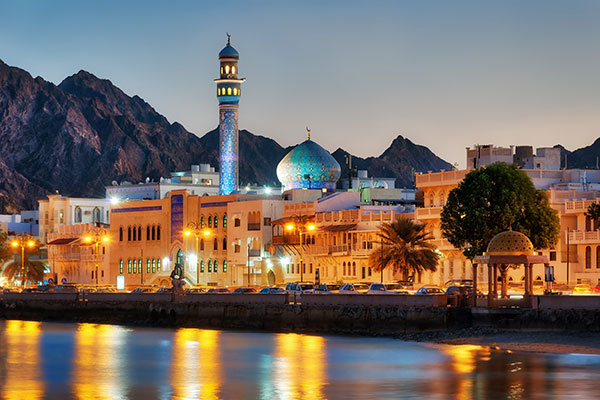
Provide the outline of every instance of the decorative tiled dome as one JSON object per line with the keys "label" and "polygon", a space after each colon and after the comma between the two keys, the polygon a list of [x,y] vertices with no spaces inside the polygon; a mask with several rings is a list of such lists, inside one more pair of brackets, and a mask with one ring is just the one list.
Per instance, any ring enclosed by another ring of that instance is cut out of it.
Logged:
{"label": "decorative tiled dome", "polygon": [[230,58],[239,59],[239,52],[234,48],[228,43],[219,53],[219,57],[220,59],[225,58]]}
{"label": "decorative tiled dome", "polygon": [[492,238],[488,245],[486,255],[534,255],[534,250],[533,245],[527,236],[519,232],[513,231],[506,231],[498,234]]}
{"label": "decorative tiled dome", "polygon": [[279,163],[276,170],[278,178],[285,188],[285,190],[296,189],[326,189],[334,192],[336,183],[341,175],[341,169],[339,164],[332,155],[319,145],[311,140],[308,139],[291,150]]}

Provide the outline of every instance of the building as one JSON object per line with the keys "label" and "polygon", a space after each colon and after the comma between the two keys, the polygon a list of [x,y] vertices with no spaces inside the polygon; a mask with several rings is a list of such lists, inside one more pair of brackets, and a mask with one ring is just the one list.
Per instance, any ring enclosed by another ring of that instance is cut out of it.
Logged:
{"label": "building", "polygon": [[472,148],[466,148],[466,169],[473,169],[489,165],[496,162],[503,162],[507,164],[516,163],[520,168],[525,169],[558,170],[561,168],[561,154],[559,148],[538,148],[535,155],[534,155],[532,146],[523,146],[497,147],[490,144],[488,145],[476,145]]}
{"label": "building", "polygon": [[176,190],[187,190],[190,194],[205,195],[217,195],[219,192],[219,173],[209,164],[200,164],[198,165],[191,165],[191,171],[173,172],[169,178],[161,178],[159,182],[154,182],[148,181],[135,184],[128,182],[123,182],[118,185],[115,180],[111,186],[106,186],[106,198],[115,203],[132,200],[151,200],[160,199],[166,197],[169,192]]}
{"label": "building", "polygon": [[239,53],[230,44],[230,35],[228,34],[227,45],[223,48],[219,54],[220,68],[220,78],[215,80],[217,87],[217,96],[219,103],[219,144],[220,166],[220,195],[227,195],[237,192],[239,183],[239,141],[238,120],[239,102],[241,94],[241,85],[246,78],[238,79],[238,67]]}
{"label": "building", "polygon": [[[600,266],[600,235],[595,241],[597,229],[585,217],[586,206],[600,196],[600,170],[568,169],[522,169],[531,179],[536,188],[546,190],[550,206],[559,212],[561,227],[561,233],[559,241],[555,248],[538,250],[537,255],[546,255],[555,269],[556,282],[573,284],[580,281],[596,283],[600,277],[600,269],[596,269],[596,265]],[[424,207],[416,209],[416,219],[427,224],[434,237],[433,242],[443,254],[437,271],[432,277],[431,283],[440,284],[452,279],[472,279],[471,263],[441,235],[441,212],[450,191],[456,187],[471,169],[421,174],[416,177],[417,188],[423,191]],[[529,159],[522,155],[531,153],[517,152],[515,158],[508,158],[508,152],[490,145],[482,149],[481,165],[488,165],[506,156],[507,164],[519,159],[526,165],[531,165]],[[542,165],[560,166],[560,158],[556,159],[553,151],[548,152],[544,149],[538,149],[538,153],[548,157],[546,161],[534,158],[535,162]],[[534,270],[534,282],[541,284],[544,276],[543,265],[535,265]],[[509,282],[521,282],[523,277],[520,271],[509,270]],[[467,160],[471,159],[476,149],[467,149]],[[488,280],[487,271],[483,271],[482,281]]]}
{"label": "building", "polygon": [[59,231],[59,227],[65,225],[72,225],[93,223],[106,224],[110,224],[110,201],[106,199],[86,198],[78,198],[63,196],[59,194],[54,194],[43,200],[39,200],[39,237],[41,242],[47,243],[49,234]]}
{"label": "building", "polygon": [[10,235],[15,235],[24,233],[36,237],[39,235],[39,210],[26,210],[28,211],[23,211],[19,214],[5,215],[0,215],[0,230],[6,232]]}

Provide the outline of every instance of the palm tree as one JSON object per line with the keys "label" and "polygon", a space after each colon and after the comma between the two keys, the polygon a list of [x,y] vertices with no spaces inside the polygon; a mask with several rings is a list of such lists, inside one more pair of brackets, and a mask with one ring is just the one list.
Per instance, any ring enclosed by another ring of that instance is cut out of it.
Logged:
{"label": "palm tree", "polygon": [[599,225],[600,215],[600,203],[592,203],[588,208],[585,214],[585,216],[591,219],[594,223],[594,224],[591,229],[594,230]]}
{"label": "palm tree", "polygon": [[428,241],[433,237],[425,231],[426,228],[424,224],[417,223],[412,220],[406,219],[401,219],[392,223],[383,223],[380,227],[380,231],[378,235],[383,246],[370,253],[369,262],[374,271],[381,271],[387,267],[391,266],[395,272],[401,272],[404,276],[417,274],[426,271],[435,271],[438,261],[439,253],[435,251],[435,246]]}
{"label": "palm tree", "polygon": [[[28,280],[33,281],[31,282],[43,281],[44,277],[44,273],[46,266],[41,260],[37,260],[25,259],[25,282]],[[21,273],[21,261],[11,261],[5,265],[2,275],[6,277],[9,281],[17,278]]]}

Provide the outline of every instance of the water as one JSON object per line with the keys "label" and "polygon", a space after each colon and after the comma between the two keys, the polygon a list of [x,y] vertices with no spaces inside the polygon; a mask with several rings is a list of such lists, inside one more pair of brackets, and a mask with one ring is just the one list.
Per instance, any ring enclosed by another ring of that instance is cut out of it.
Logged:
{"label": "water", "polygon": [[0,321],[0,399],[190,399],[472,399],[600,399],[600,356],[580,355],[555,355],[498,351],[481,346],[467,345],[452,346],[420,344],[382,338],[359,338],[289,334],[252,333],[194,329],[153,329],[87,324],[61,324],[24,321]]}

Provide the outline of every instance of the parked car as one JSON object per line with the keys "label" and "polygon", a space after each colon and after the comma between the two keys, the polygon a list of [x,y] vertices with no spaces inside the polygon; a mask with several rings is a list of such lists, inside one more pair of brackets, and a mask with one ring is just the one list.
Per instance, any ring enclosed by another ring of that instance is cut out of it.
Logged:
{"label": "parked car", "polygon": [[83,287],[78,289],[80,294],[89,293],[94,293],[98,290],[92,287]]}
{"label": "parked car", "polygon": [[161,294],[172,293],[172,288],[164,287],[162,287],[160,288],[153,293]]}
{"label": "parked car", "polygon": [[[399,284],[393,285],[395,284],[372,283],[369,288],[367,292],[369,294],[408,294],[408,292],[404,290],[395,290],[393,289],[403,288],[403,286]],[[386,288],[390,285],[390,289]]]}
{"label": "parked car", "polygon": [[78,287],[74,284],[60,284],[55,286],[54,291],[54,292],[61,293],[78,293],[79,291]]}
{"label": "parked car", "polygon": [[285,294],[286,292],[286,290],[282,288],[278,287],[266,287],[257,292],[260,294]]}
{"label": "parked car", "polygon": [[2,291],[3,294],[10,293],[19,293],[22,291],[18,288],[6,288],[2,289]]}
{"label": "parked car", "polygon": [[473,280],[467,279],[462,279],[458,280],[450,280],[445,283],[445,287],[456,286],[473,286]]}
{"label": "parked car", "polygon": [[36,293],[36,288],[25,288],[23,289],[22,289],[21,293]]}
{"label": "parked car", "polygon": [[288,283],[286,286],[286,291],[291,294],[296,294],[311,293],[314,289],[314,285],[311,283]]}
{"label": "parked car", "polygon": [[109,287],[106,287],[102,288],[98,288],[96,291],[96,293],[118,293],[118,291],[114,288]]}
{"label": "parked car", "polygon": [[592,288],[592,291],[595,293],[600,293],[600,281],[596,286]]}
{"label": "parked car", "polygon": [[590,294],[592,293],[592,289],[590,285],[591,284],[583,283],[579,283],[581,284],[576,284],[574,288],[573,289],[573,294]]}
{"label": "parked car", "polygon": [[342,285],[336,284],[320,284],[314,288],[313,293],[318,294],[324,294],[339,293],[340,287]]}
{"label": "parked car", "polygon": [[151,293],[156,289],[154,289],[150,287],[138,287],[131,291],[131,293]]}
{"label": "parked car", "polygon": [[342,294],[359,294],[359,293],[355,288],[353,284],[343,284],[340,286],[339,293]]}
{"label": "parked car", "polygon": [[185,291],[186,294],[198,294],[205,293],[205,292],[204,288],[198,287],[189,287],[191,288],[186,288]]}
{"label": "parked car", "polygon": [[445,293],[443,289],[439,287],[435,286],[423,286],[417,290],[415,294],[418,295],[424,295],[443,294]]}
{"label": "parked car", "polygon": [[257,291],[255,288],[249,287],[238,287],[240,288],[236,288],[233,292],[233,294],[248,294],[257,293]]}
{"label": "parked car", "polygon": [[205,293],[210,294],[230,294],[231,292],[226,288],[211,288]]}
{"label": "parked car", "polygon": [[[472,295],[473,293],[473,287],[471,286],[451,286],[446,289],[446,290],[445,294],[450,295]],[[482,295],[482,292],[478,290],[478,295]]]}
{"label": "parked car", "polygon": [[[414,290],[414,283],[413,281],[405,280],[403,281],[398,281],[395,283],[402,285],[403,289],[410,290]],[[388,288],[389,290],[389,287]]]}

